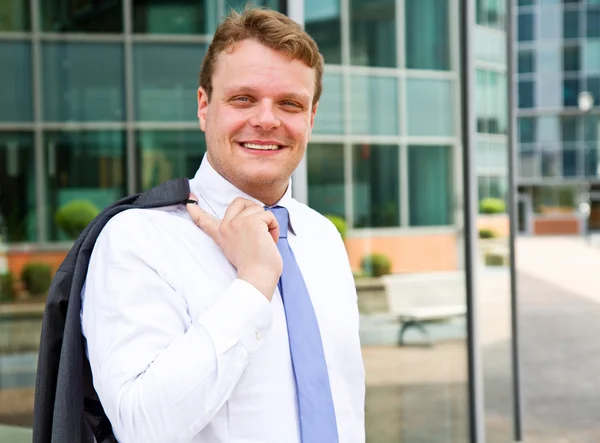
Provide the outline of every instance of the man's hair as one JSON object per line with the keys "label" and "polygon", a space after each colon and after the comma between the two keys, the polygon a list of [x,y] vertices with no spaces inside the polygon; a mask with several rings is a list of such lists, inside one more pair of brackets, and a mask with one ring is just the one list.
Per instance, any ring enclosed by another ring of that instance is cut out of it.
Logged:
{"label": "man's hair", "polygon": [[319,51],[316,43],[297,23],[288,17],[276,11],[247,6],[243,12],[239,13],[233,10],[217,28],[203,61],[199,76],[200,86],[205,90],[209,100],[212,94],[212,79],[219,54],[228,49],[236,43],[248,39],[253,40],[267,47],[283,54],[293,60],[299,60],[309,67],[315,70],[315,92],[313,100],[313,105],[317,103],[321,95],[324,64],[323,58]]}

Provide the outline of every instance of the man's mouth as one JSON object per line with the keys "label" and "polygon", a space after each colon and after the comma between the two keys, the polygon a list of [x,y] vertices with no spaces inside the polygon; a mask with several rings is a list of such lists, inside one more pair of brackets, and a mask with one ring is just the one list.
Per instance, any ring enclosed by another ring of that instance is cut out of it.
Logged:
{"label": "man's mouth", "polygon": [[271,144],[267,144],[245,143],[241,143],[241,146],[248,149],[257,150],[276,150],[282,147],[281,145]]}

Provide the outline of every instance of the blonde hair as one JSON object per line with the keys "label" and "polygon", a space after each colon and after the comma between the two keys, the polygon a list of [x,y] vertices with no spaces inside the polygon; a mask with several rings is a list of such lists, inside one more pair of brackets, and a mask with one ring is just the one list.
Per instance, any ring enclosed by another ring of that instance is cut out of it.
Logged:
{"label": "blonde hair", "polygon": [[322,93],[322,81],[324,65],[323,59],[314,40],[295,22],[288,17],[276,11],[247,6],[241,14],[233,10],[218,27],[209,46],[201,67],[199,78],[200,86],[206,91],[209,101],[212,93],[212,79],[219,54],[229,48],[237,42],[250,39],[287,56],[291,59],[301,61],[309,67],[315,70],[315,91],[313,101],[313,105],[317,103]]}

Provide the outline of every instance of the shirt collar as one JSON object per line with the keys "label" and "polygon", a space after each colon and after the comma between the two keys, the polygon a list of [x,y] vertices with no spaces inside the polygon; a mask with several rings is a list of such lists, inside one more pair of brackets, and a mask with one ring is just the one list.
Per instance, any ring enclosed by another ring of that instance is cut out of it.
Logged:
{"label": "shirt collar", "polygon": [[[205,203],[209,208],[209,212],[213,212],[219,219],[223,218],[228,206],[231,204],[234,199],[241,197],[252,201],[264,207],[266,206],[264,203],[240,190],[216,171],[209,162],[206,153],[193,179],[190,180],[190,189],[196,196],[199,200],[200,204]],[[288,187],[284,196],[275,204],[287,208],[289,215],[289,225],[288,227],[293,234],[297,235],[297,221],[294,216],[295,210],[295,201],[292,197],[292,184],[290,179]]]}

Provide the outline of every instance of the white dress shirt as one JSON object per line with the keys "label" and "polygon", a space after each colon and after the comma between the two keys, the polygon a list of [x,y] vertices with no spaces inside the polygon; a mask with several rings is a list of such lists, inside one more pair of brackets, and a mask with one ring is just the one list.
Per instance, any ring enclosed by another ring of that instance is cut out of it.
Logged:
{"label": "white dress shirt", "polygon": [[[94,248],[82,297],[82,325],[96,389],[119,442],[286,443],[300,443],[296,395],[283,304],[277,288],[271,303],[249,283],[236,278],[236,271],[210,237],[194,224],[183,206],[155,209],[132,209],[115,216],[105,227]],[[301,268],[319,322],[337,419],[340,443],[361,443],[365,442],[364,419],[365,378],[359,339],[359,318],[355,286],[344,245],[333,224],[315,211],[293,199],[290,187],[279,204],[287,208],[290,215],[289,243]],[[216,172],[205,157],[190,186],[205,211],[222,218],[229,204],[238,196],[257,201],[241,192]]]}

